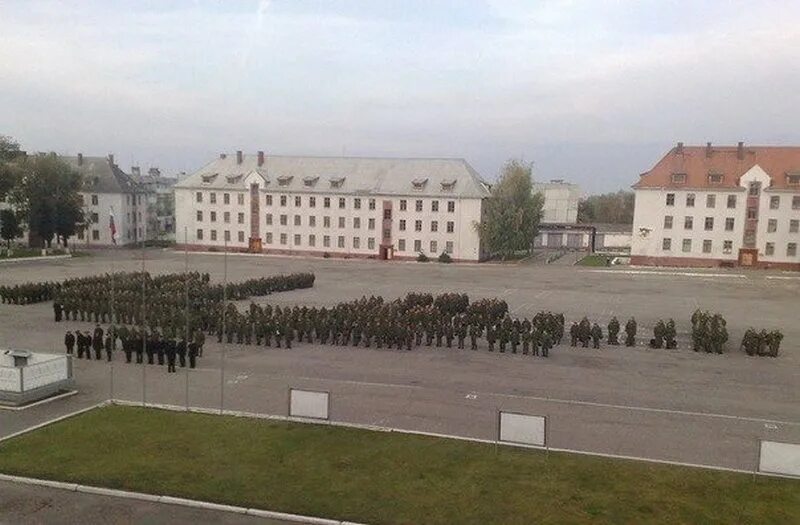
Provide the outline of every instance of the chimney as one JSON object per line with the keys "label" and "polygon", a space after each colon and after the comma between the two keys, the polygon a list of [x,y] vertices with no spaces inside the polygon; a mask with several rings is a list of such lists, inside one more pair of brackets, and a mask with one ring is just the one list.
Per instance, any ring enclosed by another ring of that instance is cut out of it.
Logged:
{"label": "chimney", "polygon": [[677,143],[676,152],[678,154],[683,154],[683,148],[684,144],[683,142],[679,142]]}
{"label": "chimney", "polygon": [[242,164],[242,158],[243,160],[242,152],[241,150],[237,150],[236,153],[236,160],[238,165]]}
{"label": "chimney", "polygon": [[707,158],[711,158],[712,156],[712,144],[711,142],[707,142],[706,149],[706,156]]}
{"label": "chimney", "polygon": [[744,142],[740,141],[739,143],[738,141],[737,153],[737,157],[739,160],[743,160],[744,156]]}
{"label": "chimney", "polygon": [[259,151],[257,152],[258,158],[258,167],[261,167],[264,163],[264,153],[263,151]]}
{"label": "chimney", "polygon": [[77,159],[78,166],[82,166],[83,162],[83,154],[78,152]]}
{"label": "chimney", "polygon": [[109,162],[112,166],[115,165],[114,160],[114,156],[113,154],[109,154],[108,156],[108,160]]}
{"label": "chimney", "polygon": [[220,153],[220,154],[219,158],[222,159],[226,159],[227,155],[224,153]]}
{"label": "chimney", "polygon": [[138,166],[132,166],[131,169],[131,174],[135,176],[140,176],[140,167]]}

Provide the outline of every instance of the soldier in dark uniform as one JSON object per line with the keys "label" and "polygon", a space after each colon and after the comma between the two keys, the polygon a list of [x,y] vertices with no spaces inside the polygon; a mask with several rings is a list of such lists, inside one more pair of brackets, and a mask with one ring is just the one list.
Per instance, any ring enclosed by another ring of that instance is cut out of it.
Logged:
{"label": "soldier in dark uniform", "polygon": [[155,362],[154,360],[155,350],[155,342],[153,338],[148,336],[144,333],[141,334],[144,340],[144,348],[147,355],[147,364],[152,366]]}
{"label": "soldier in dark uniform", "polygon": [[95,329],[92,340],[92,346],[95,353],[95,360],[102,360],[103,340],[103,330],[98,324]]}
{"label": "soldier in dark uniform", "polygon": [[112,354],[114,347],[114,338],[112,335],[111,330],[109,330],[106,335],[104,343],[104,347],[106,354],[108,363],[112,361]]}
{"label": "soldier in dark uniform", "polygon": [[74,350],[76,339],[74,335],[71,331],[67,331],[64,339],[64,343],[66,348],[66,352],[68,355],[72,355]]}
{"label": "soldier in dark uniform", "polygon": [[[197,355],[202,358],[203,353],[203,349],[205,342],[205,335],[202,330],[197,330],[195,333],[195,341],[197,345]],[[269,337],[269,333],[268,330],[265,334],[266,337]]]}
{"label": "soldier in dark uniform", "polygon": [[54,301],[53,306],[54,312],[55,322],[60,322],[62,319],[62,314],[63,308],[61,304],[57,301]]}
{"label": "soldier in dark uniform", "polygon": [[577,322],[573,322],[570,327],[570,338],[572,348],[577,346],[579,328]]}
{"label": "soldier in dark uniform", "polygon": [[160,343],[164,348],[166,355],[168,366],[168,373],[175,373],[176,371],[175,365],[176,361],[176,344],[174,339],[168,339],[160,341]]}
{"label": "soldier in dark uniform", "polygon": [[598,349],[600,348],[600,342],[603,336],[602,330],[598,324],[594,323],[591,328],[591,336],[593,344],[593,348]]}
{"label": "soldier in dark uniform", "polygon": [[474,322],[469,325],[469,334],[471,341],[471,350],[477,350],[477,339],[482,336],[481,326]]}
{"label": "soldier in dark uniform", "polygon": [[619,345],[618,335],[620,328],[619,322],[615,316],[609,321],[607,328],[608,332],[607,344],[612,345]]}
{"label": "soldier in dark uniform", "polygon": [[637,324],[634,318],[630,318],[626,323],[625,329],[626,335],[625,345],[628,347],[632,347],[635,346],[635,338],[637,331]]}
{"label": "soldier in dark uniform", "polygon": [[[146,349],[144,347],[145,343],[141,333],[135,332],[131,339],[131,343],[136,354],[136,364],[143,364],[144,360],[144,354]],[[149,360],[152,365],[152,354],[149,354]]]}
{"label": "soldier in dark uniform", "polygon": [[159,335],[156,331],[153,335],[153,340],[154,348],[156,353],[158,366],[159,365],[163,366],[165,361],[165,352],[166,348],[165,343],[165,339],[159,336]]}
{"label": "soldier in dark uniform", "polygon": [[179,363],[182,368],[186,367],[186,363],[187,343],[185,338],[182,338],[177,344],[177,352]]}
{"label": "soldier in dark uniform", "polygon": [[188,344],[188,350],[189,364],[190,368],[196,368],[196,361],[198,354],[198,344],[193,341]]}
{"label": "soldier in dark uniform", "polygon": [[121,339],[122,343],[122,347],[125,354],[126,363],[132,363],[132,354],[133,350],[132,346],[133,342],[130,338],[126,337]]}

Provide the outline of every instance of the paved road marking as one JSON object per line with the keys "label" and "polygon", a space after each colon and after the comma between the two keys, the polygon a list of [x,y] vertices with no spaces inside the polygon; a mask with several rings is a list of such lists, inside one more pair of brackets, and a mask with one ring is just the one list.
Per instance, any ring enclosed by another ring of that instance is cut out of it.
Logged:
{"label": "paved road marking", "polygon": [[800,277],[796,276],[766,276],[765,279],[772,280],[800,280]]}
{"label": "paved road marking", "polygon": [[732,274],[712,273],[690,272],[662,271],[628,270],[579,270],[580,273],[611,273],[625,275],[644,275],[667,276],[707,277],[736,278],[747,279],[747,276],[743,274]]}
{"label": "paved road marking", "polygon": [[477,395],[474,393],[470,393],[465,396],[466,399],[474,400],[477,399]]}

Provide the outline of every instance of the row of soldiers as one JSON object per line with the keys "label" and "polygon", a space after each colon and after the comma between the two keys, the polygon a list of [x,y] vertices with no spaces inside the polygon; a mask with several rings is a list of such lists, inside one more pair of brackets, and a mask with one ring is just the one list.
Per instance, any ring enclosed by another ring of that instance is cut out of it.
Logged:
{"label": "row of soldiers", "polygon": [[745,333],[740,347],[750,356],[758,356],[777,357],[779,353],[779,348],[784,335],[778,330],[773,330],[768,332],[763,329],[758,331],[750,327]]}
{"label": "row of soldiers", "polygon": [[[596,322],[591,324],[587,317],[583,317],[579,322],[573,322],[570,328],[570,336],[571,346],[576,347],[579,342],[584,349],[589,346],[591,340],[593,348],[600,348],[600,342],[603,338],[603,330]],[[609,345],[620,345],[619,341],[620,323],[615,315],[609,322],[607,326],[607,331],[608,337],[607,341]],[[635,339],[637,331],[637,324],[634,318],[630,318],[627,322],[625,328],[626,336],[625,345],[630,347],[635,346]]]}
{"label": "row of soldiers", "polygon": [[54,291],[59,285],[59,283],[51,282],[39,282],[35,283],[25,283],[17,285],[8,285],[0,286],[0,302],[9,304],[24,305],[47,301],[52,299]]}
{"label": "row of soldiers", "polygon": [[693,314],[691,318],[692,328],[691,336],[694,352],[701,352],[722,354],[724,350],[724,346],[728,339],[728,334],[725,320],[719,313],[712,313],[698,309]]}

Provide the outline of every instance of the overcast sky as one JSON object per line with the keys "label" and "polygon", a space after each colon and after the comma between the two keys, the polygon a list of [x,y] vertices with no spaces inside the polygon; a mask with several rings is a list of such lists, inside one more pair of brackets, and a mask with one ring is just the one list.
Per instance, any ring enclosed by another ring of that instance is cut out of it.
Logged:
{"label": "overcast sky", "polygon": [[13,135],[26,149],[103,155],[114,152],[121,167],[158,165],[167,173],[195,170],[223,150],[279,154],[464,157],[490,181],[506,158],[521,157],[532,162],[538,180],[562,178],[579,183],[587,193],[627,188],[678,140],[690,143],[800,144],[800,1],[737,1],[602,0],[541,2],[401,0],[233,2],[101,1],[44,2],[3,0],[0,4],[0,134]]}

